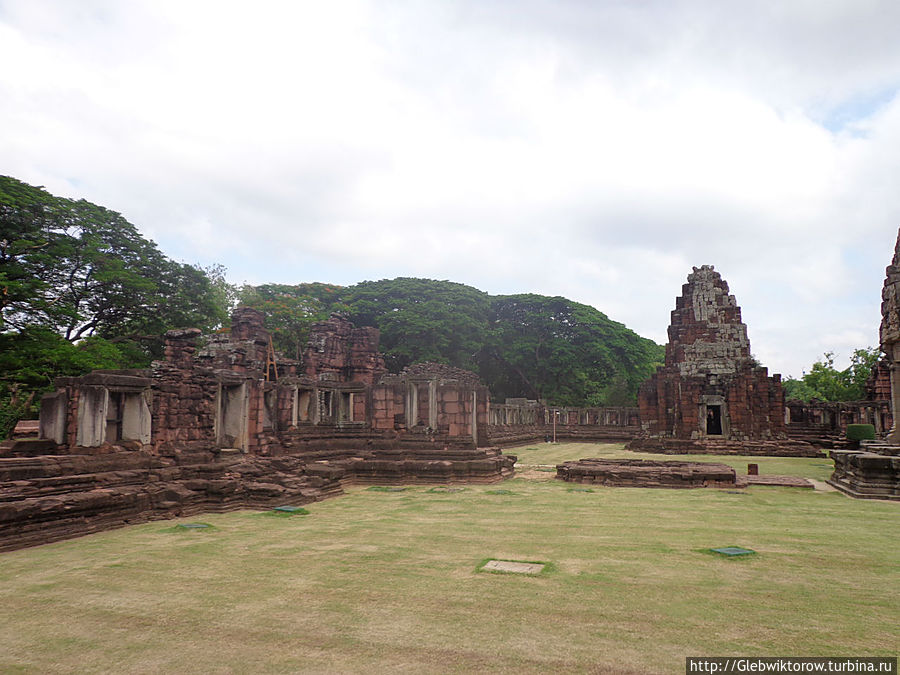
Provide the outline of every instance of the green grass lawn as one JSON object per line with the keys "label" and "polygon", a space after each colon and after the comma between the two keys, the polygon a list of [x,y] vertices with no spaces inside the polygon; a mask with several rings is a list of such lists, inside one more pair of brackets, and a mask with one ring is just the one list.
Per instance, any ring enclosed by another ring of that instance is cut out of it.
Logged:
{"label": "green grass lawn", "polygon": [[[785,488],[752,487],[744,491],[599,488],[579,493],[561,481],[516,479],[494,486],[469,486],[458,492],[431,491],[422,485],[394,493],[353,488],[344,496],[308,506],[310,515],[278,515],[245,511],[181,520],[213,525],[203,530],[177,529],[174,521],[151,523],[0,555],[0,596],[4,601],[0,632],[0,672],[450,672],[684,672],[685,655],[896,655],[900,649],[897,614],[900,603],[900,504],[850,499],[841,494]],[[550,572],[535,577],[475,572],[486,558],[552,563]],[[619,452],[614,446],[552,446],[539,450],[569,453],[552,459],[518,448],[522,461],[533,454],[534,465]],[[758,554],[733,560],[710,554],[708,548],[732,545],[752,548]],[[807,476],[824,460],[770,460],[809,468]],[[706,461],[747,462],[706,456]]]}
{"label": "green grass lawn", "polygon": [[508,449],[507,453],[518,456],[518,467],[554,466],[565,461],[593,457],[624,459],[713,462],[725,464],[734,467],[739,475],[747,474],[748,463],[757,463],[760,474],[798,476],[823,481],[830,477],[833,470],[833,463],[830,459],[818,458],[770,457],[730,455],[726,456],[700,455],[668,455],[627,451],[622,444],[556,443],[558,444],[538,444]]}

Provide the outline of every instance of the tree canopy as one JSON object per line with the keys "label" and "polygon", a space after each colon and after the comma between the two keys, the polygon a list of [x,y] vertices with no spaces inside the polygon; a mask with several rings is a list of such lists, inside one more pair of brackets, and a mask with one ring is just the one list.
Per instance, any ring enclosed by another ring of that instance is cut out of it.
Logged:
{"label": "tree canopy", "polygon": [[825,352],[822,360],[814,363],[808,373],[804,373],[800,379],[786,379],[783,384],[786,399],[795,399],[808,402],[814,399],[829,402],[863,400],[866,395],[866,382],[880,356],[879,349],[869,347],[855,350],[852,355],[850,366],[841,372],[834,368],[834,352]]}
{"label": "tree canopy", "polygon": [[0,176],[0,305],[0,331],[17,330],[36,325],[53,329],[72,342],[88,336],[114,337],[154,335],[174,326],[196,326],[208,330],[221,324],[228,314],[222,302],[221,293],[205,270],[168,259],[152,242],[142,237],[134,226],[117,213],[86,201],[56,197],[42,189],[10,177]]}
{"label": "tree canopy", "polygon": [[485,350],[493,364],[484,364],[488,372],[492,367],[500,369],[491,389],[500,397],[527,396],[562,405],[634,405],[638,388],[663,361],[664,348],[638,335],[594,308],[565,298],[526,294],[493,297],[491,304],[491,330]]}
{"label": "tree canopy", "polygon": [[326,317],[332,311],[342,311],[358,326],[373,325],[381,331],[380,348],[392,373],[418,361],[438,361],[477,372],[499,400],[509,397],[541,398],[558,405],[634,405],[637,388],[663,360],[664,348],[637,335],[593,308],[564,298],[527,294],[496,297],[461,283],[413,278],[397,278],[392,280],[366,281],[346,288],[309,283],[296,286],[269,285],[242,288],[241,301],[266,313],[268,326],[272,326],[284,352],[292,354],[303,345],[311,323]]}
{"label": "tree canopy", "polygon": [[476,369],[478,353],[484,344],[488,327],[489,309],[489,295],[472,287],[453,282],[411,278],[399,278],[392,280],[366,281],[347,288],[343,296],[348,307],[350,319],[357,325],[374,325],[381,331],[381,349],[384,354],[388,368],[394,373],[415,362],[424,361],[438,361],[471,370]]}

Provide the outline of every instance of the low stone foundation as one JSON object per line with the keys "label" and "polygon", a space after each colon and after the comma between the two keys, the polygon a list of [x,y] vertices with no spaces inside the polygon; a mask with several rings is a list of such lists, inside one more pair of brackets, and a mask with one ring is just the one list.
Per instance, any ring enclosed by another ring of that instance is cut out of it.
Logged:
{"label": "low stone foundation", "polygon": [[827,482],[834,487],[854,497],[862,498],[900,500],[900,447],[881,443],[868,443],[864,442],[860,450],[832,450],[831,455],[834,462],[834,472]]}
{"label": "low stone foundation", "polygon": [[[641,429],[637,426],[589,425],[557,425],[556,430],[556,442],[591,442],[624,443],[630,441]],[[554,429],[552,425],[491,425],[488,429],[488,435],[491,444],[501,447],[510,447],[531,444],[542,443],[553,438]]]}
{"label": "low stone foundation", "polygon": [[310,456],[282,455],[271,457],[253,456],[230,450],[185,452],[166,457],[115,446],[101,446],[88,455],[79,454],[0,457],[0,550],[12,550],[147,521],[248,508],[267,508],[285,504],[300,505],[343,494],[343,485],[355,483],[492,483],[513,475],[516,457],[501,454],[499,449],[449,448],[395,448],[391,450],[354,449],[309,452]]}
{"label": "low stone foundation", "polygon": [[569,482],[596,484],[608,486],[670,488],[736,487],[736,471],[731,467],[723,464],[694,462],[639,460],[628,459],[622,460],[591,458],[557,464],[557,478]]}
{"label": "low stone foundation", "polygon": [[777,440],[754,440],[750,441],[730,440],[659,438],[636,438],[627,444],[626,448],[631,451],[672,455],[691,454],[736,455],[782,457],[800,457],[823,458],[827,456],[823,451],[808,443],[789,439]]}
{"label": "low stone foundation", "polygon": [[306,466],[300,459],[246,457],[241,455],[216,457],[211,453],[194,453],[173,457],[160,457],[146,453],[120,450],[101,455],[74,455],[0,459],[0,550],[18,549],[141,522],[242,508],[274,506],[288,502],[296,504],[313,502],[342,492],[340,481],[345,471],[335,467]]}

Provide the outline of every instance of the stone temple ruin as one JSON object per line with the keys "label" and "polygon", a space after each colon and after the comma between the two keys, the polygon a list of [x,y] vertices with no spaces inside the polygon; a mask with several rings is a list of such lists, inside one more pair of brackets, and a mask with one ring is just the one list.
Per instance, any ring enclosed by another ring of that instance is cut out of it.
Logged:
{"label": "stone temple ruin", "polygon": [[[831,455],[834,462],[834,472],[828,483],[854,497],[890,499],[900,500],[900,427],[895,416],[893,424],[883,441],[862,441],[860,449],[842,449],[832,450]],[[898,236],[891,264],[886,268],[886,276],[882,293],[882,319],[880,329],[880,347],[887,358],[892,410],[896,410],[900,402],[900,232]],[[885,366],[879,364],[882,373]]]}
{"label": "stone temple ruin", "polygon": [[788,440],[784,419],[784,397],[779,375],[769,377],[766,368],[759,366],[751,355],[746,325],[741,321],[741,312],[726,283],[711,265],[693,269],[672,312],[664,364],[638,392],[642,433],[627,446],[632,450],[673,454],[697,453],[822,456],[818,450],[805,442]]}
{"label": "stone temple ruin", "polygon": [[[561,408],[519,398],[491,405],[489,392],[475,374],[438,363],[415,364],[398,374],[389,374],[378,350],[379,331],[334,316],[313,326],[301,362],[275,353],[261,313],[244,307],[234,311],[230,333],[204,336],[195,328],[168,331],[163,359],[145,370],[102,371],[56,381],[56,391],[42,398],[39,436],[0,443],[0,550],[32,545],[145,520],[240,508],[305,503],[340,494],[346,484],[496,482],[512,475],[516,457],[501,454],[499,446],[557,440],[629,442],[629,449],[670,454],[699,453],[822,457],[819,447],[831,447],[836,469],[830,483],[854,496],[900,498],[900,432],[893,420],[891,403],[900,403],[900,241],[885,282],[881,344],[890,361],[873,375],[873,401],[833,404],[785,402],[780,380],[754,361],[739,308],[724,281],[710,265],[693,269],[672,313],[665,363],[639,391],[639,407]],[[627,461],[585,460],[558,468],[561,479],[602,484],[684,487],[734,484],[734,473],[714,466]],[[872,421],[878,429],[892,428],[886,443],[867,443],[857,451],[839,437],[847,424]]]}
{"label": "stone temple ruin", "polygon": [[0,548],[21,547],[131,522],[224,509],[308,502],[341,493],[343,485],[358,482],[399,483],[494,482],[512,475],[515,458],[487,446],[489,393],[474,374],[439,364],[417,364],[397,375],[386,374],[375,328],[357,328],[337,315],[313,326],[301,371],[299,363],[274,354],[261,312],[245,308],[235,311],[230,334],[201,339],[199,329],[170,330],[165,337],[165,358],[146,371],[95,372],[83,377],[58,379],[56,392],[42,398],[41,439],[13,442],[0,452]]}

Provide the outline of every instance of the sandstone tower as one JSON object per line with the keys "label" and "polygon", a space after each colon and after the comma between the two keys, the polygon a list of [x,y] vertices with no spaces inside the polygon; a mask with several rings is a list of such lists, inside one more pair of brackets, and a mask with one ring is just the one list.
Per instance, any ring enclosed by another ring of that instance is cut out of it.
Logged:
{"label": "sandstone tower", "polygon": [[749,454],[782,454],[790,448],[790,454],[805,453],[796,443],[786,439],[784,417],[784,397],[779,374],[769,377],[767,369],[759,365],[751,355],[746,325],[741,321],[741,311],[727,284],[711,265],[693,269],[672,312],[664,365],[641,388],[638,396],[643,434],[628,447],[638,450],[673,453],[706,452],[710,451]]}
{"label": "sandstone tower", "polygon": [[[896,412],[900,407],[900,340],[900,232],[898,236],[891,264],[886,267],[886,275],[882,292],[882,319],[880,327],[880,347],[886,356],[890,371],[890,382],[892,409]],[[894,424],[887,437],[888,442],[900,446],[900,432],[897,421],[899,416],[894,414]]]}

